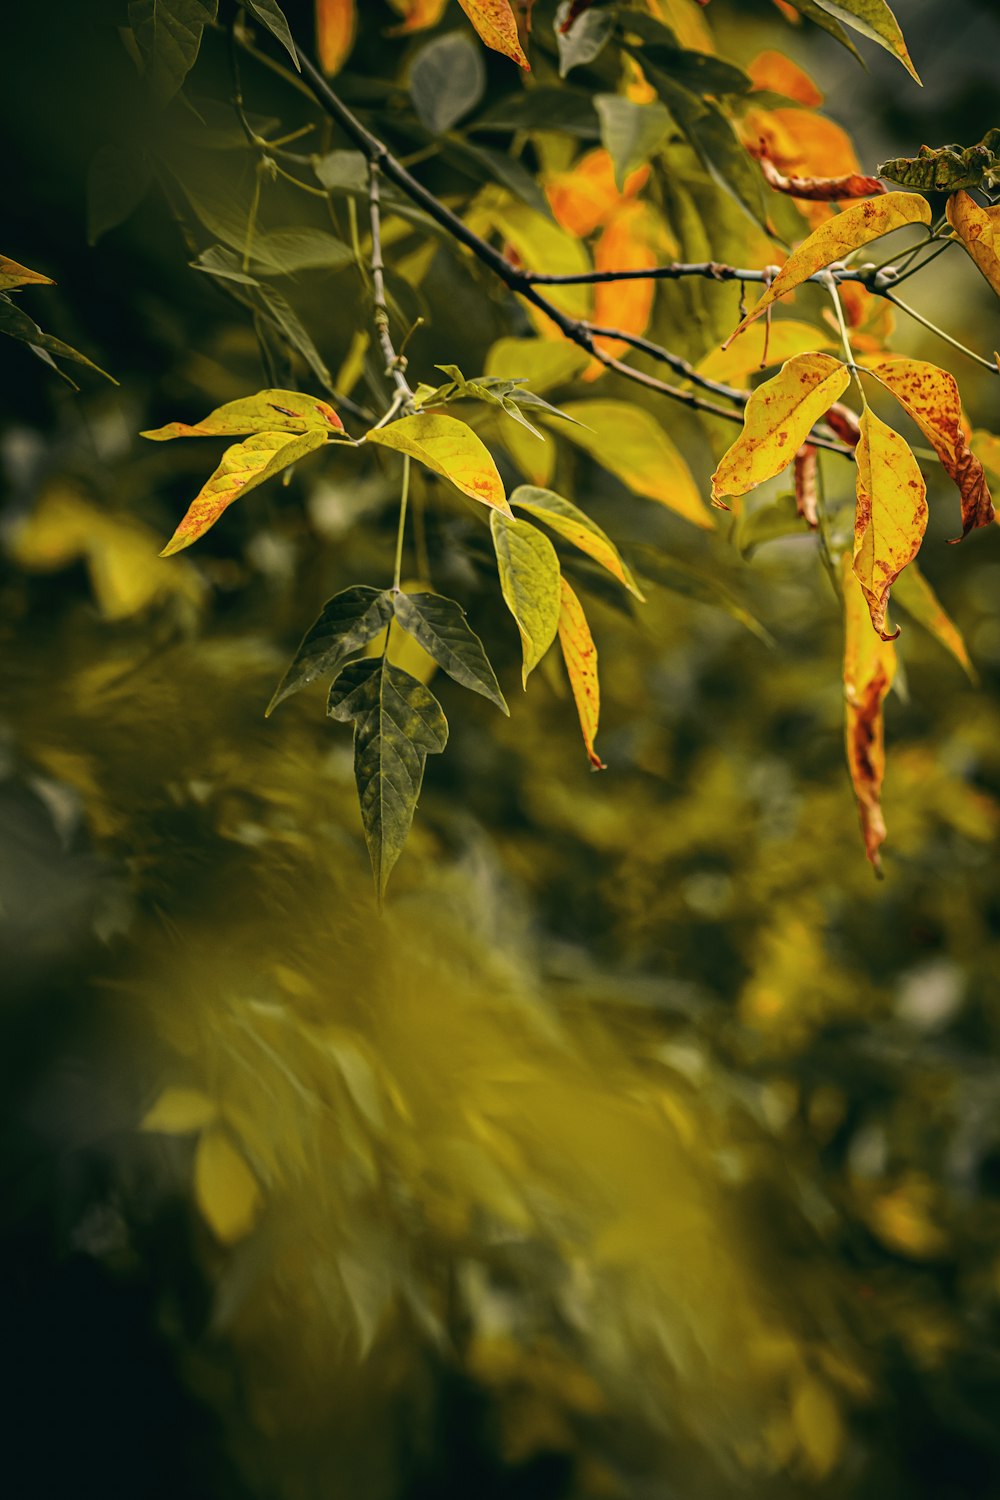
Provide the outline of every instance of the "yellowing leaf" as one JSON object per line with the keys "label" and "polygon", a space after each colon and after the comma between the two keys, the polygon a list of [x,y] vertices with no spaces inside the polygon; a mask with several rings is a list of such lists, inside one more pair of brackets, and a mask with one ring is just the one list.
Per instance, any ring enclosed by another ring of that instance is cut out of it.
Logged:
{"label": "yellowing leaf", "polygon": [[1000,207],[982,208],[964,190],[949,196],[946,207],[947,216],[973,261],[996,293],[1000,296]]}
{"label": "yellowing leaf", "polygon": [[877,43],[887,51],[896,56],[917,83],[921,81],[912,63],[900,28],[892,11],[885,0],[821,0],[823,10]]}
{"label": "yellowing leaf", "polygon": [[602,529],[584,512],[560,495],[547,488],[525,485],[515,490],[511,497],[512,506],[525,510],[605,568],[637,598],[641,601],[643,597],[631,573],[614,544]]}
{"label": "yellowing leaf", "polygon": [[198,1207],[215,1236],[225,1245],[234,1244],[247,1235],[254,1226],[262,1205],[260,1190],[257,1182],[242,1156],[231,1143],[228,1136],[221,1129],[210,1129],[201,1137],[196,1151],[194,1167],[194,1192]]}
{"label": "yellowing leaf", "polygon": [[885,766],[883,713],[882,705],[892,683],[896,667],[895,647],[872,630],[864,594],[853,572],[850,556],[845,553],[842,568],[845,621],[845,645],[843,674],[845,697],[845,740],[848,765],[857,801],[867,856],[877,871],[881,869],[880,848],[887,836],[881,808],[881,791]]}
{"label": "yellowing leaf", "polygon": [[355,0],[316,0],[316,34],[317,50],[321,67],[324,73],[331,76],[337,73],[343,65],[353,46],[356,28]]}
{"label": "yellowing leaf", "polygon": [[467,496],[510,515],[503,485],[492,456],[475,432],[466,423],[447,415],[419,413],[370,431],[366,437],[366,441],[407,454],[450,481]]}
{"label": "yellowing leaf", "polygon": [[505,379],[524,379],[531,391],[541,394],[557,385],[569,382],[587,365],[589,356],[585,350],[564,340],[556,341],[533,338],[525,339],[508,337],[500,339],[493,344],[486,355],[484,373],[489,376]]}
{"label": "yellowing leaf", "polygon": [[655,417],[646,409],[623,401],[609,400],[588,400],[562,404],[562,411],[581,425],[562,429],[565,437],[582,448],[636,494],[660,503],[693,523],[706,529],[713,529],[712,519],[688,466]]}
{"label": "yellowing leaf", "polygon": [[784,54],[772,49],[760,53],[748,66],[747,72],[756,90],[775,92],[806,106],[815,107],[823,104],[823,95],[808,74]]}
{"label": "yellowing leaf", "polygon": [[190,545],[212,527],[226,509],[239,497],[324,444],[326,440],[324,431],[313,430],[298,434],[285,432],[258,432],[241,443],[227,449],[218,467],[192,503],[161,555],[170,556]]}
{"label": "yellowing leaf", "polygon": [[806,323],[790,319],[773,321],[768,331],[763,325],[755,325],[724,349],[713,349],[696,364],[697,371],[708,378],[727,384],[741,386],[746,384],[750,376],[769,366],[781,364],[794,356],[830,348],[835,342],[829,333]]}
{"label": "yellowing leaf", "polygon": [[962,634],[945,610],[930,584],[921,572],[916,562],[912,562],[900,575],[893,586],[893,601],[904,608],[910,616],[923,626],[959,663],[973,683],[977,681],[977,675],[969,657]]}
{"label": "yellowing leaf", "polygon": [[558,630],[562,600],[558,559],[550,540],[528,522],[508,519],[495,510],[489,519],[497,560],[502,593],[518,628],[521,639],[523,661],[522,680],[525,687],[530,673],[546,653]]}
{"label": "yellowing leaf", "polygon": [[157,429],[145,431],[140,435],[155,442],[186,436],[232,436],[266,431],[304,432],[311,429],[343,431],[343,424],[334,409],[321,399],[296,392],[276,389],[269,389],[228,403],[217,409],[200,422],[193,424],[174,422]]}
{"label": "yellowing leaf", "polygon": [[558,626],[559,641],[577,709],[584,743],[592,767],[597,770],[607,769],[593,746],[599,724],[600,702],[597,652],[582,605],[564,577],[561,581],[561,604]]}
{"label": "yellowing leaf", "polygon": [[809,1375],[797,1382],[791,1401],[791,1418],[808,1470],[817,1481],[827,1476],[838,1459],[845,1440],[844,1428],[838,1407],[825,1384]]}
{"label": "yellowing leaf", "polygon": [[735,331],[740,332],[759,316],[781,296],[800,285],[820,270],[862,246],[903,226],[914,223],[931,224],[931,210],[927,200],[919,195],[892,191],[878,198],[856,203],[820,225],[790,256],[774,281]]}
{"label": "yellowing leaf", "polygon": [[[479,195],[468,217],[471,227],[492,227],[501,233],[520,264],[528,269],[563,275],[587,274],[592,268],[590,258],[580,239],[549,220],[545,215],[499,190],[487,189]],[[591,304],[591,288],[585,285],[546,288],[549,299],[561,310],[575,317],[588,317]],[[549,319],[538,312],[539,326],[544,336],[557,336]]]}
{"label": "yellowing leaf", "polygon": [[[657,265],[660,259],[677,253],[678,247],[651,207],[640,202],[624,202],[613,214],[597,242],[594,251],[594,270],[647,270]],[[596,284],[595,288],[593,322],[596,327],[613,327],[629,334],[642,335],[647,329],[653,308],[656,288],[656,281],[638,279]],[[615,339],[599,337],[595,343],[607,354],[617,357],[629,347],[627,343]],[[603,367],[596,360],[584,379],[603,373]]]}
{"label": "yellowing leaf", "polygon": [[553,214],[560,226],[572,234],[585,238],[609,218],[625,201],[634,197],[649,178],[649,166],[639,167],[626,177],[622,192],[616,185],[614,164],[608,151],[603,148],[596,148],[584,154],[570,170],[549,175],[545,183],[545,190]]}
{"label": "yellowing leaf", "polygon": [[648,7],[656,17],[664,21],[673,33],[682,47],[714,55],[715,49],[712,37],[700,8],[701,0],[648,0]]}
{"label": "yellowing leaf", "polygon": [[962,416],[961,399],[955,378],[948,372],[930,363],[907,357],[869,362],[867,368],[892,394],[933,445],[945,470],[957,485],[961,496],[963,537],[973,529],[994,522],[994,509],[983,466],[970,449]]}
{"label": "yellowing leaf", "polygon": [[500,52],[528,71],[530,66],[518,39],[517,22],[508,0],[458,0],[482,40],[490,48]]}
{"label": "yellowing leaf", "polygon": [[786,363],[778,374],[757,388],[747,403],[742,431],[720,461],[712,480],[712,499],[718,503],[725,496],[741,496],[782,471],[790,463],[815,424],[845,390],[850,378],[846,365],[822,352],[797,355]]}
{"label": "yellowing leaf", "polygon": [[387,35],[396,35],[407,34],[431,27],[436,24],[443,13],[448,0],[390,0],[393,9],[403,17],[402,23],[388,30]]}
{"label": "yellowing leaf", "polygon": [[860,438],[856,449],[857,487],[853,568],[869,606],[873,628],[887,640],[884,628],[890,589],[897,576],[918,554],[927,522],[926,486],[915,459],[906,441],[865,406],[860,419]]}
{"label": "yellowing leaf", "polygon": [[0,292],[24,285],[33,284],[55,285],[51,278],[21,265],[15,261],[4,256],[0,255]]}
{"label": "yellowing leaf", "polygon": [[190,1088],[172,1087],[166,1089],[143,1118],[140,1126],[143,1131],[176,1135],[192,1133],[200,1130],[216,1118],[218,1111],[215,1102],[199,1091]]}

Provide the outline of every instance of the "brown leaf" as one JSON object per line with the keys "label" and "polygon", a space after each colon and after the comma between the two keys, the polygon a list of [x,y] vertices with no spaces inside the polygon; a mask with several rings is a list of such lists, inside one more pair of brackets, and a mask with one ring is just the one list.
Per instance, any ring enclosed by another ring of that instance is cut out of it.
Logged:
{"label": "brown leaf", "polygon": [[881,875],[880,849],[887,836],[881,806],[881,791],[885,767],[883,714],[882,705],[892,683],[896,666],[895,647],[871,630],[863,591],[854,575],[849,555],[844,556],[842,575],[845,619],[845,644],[843,670],[845,701],[845,742],[848,765],[857,802],[867,857]]}
{"label": "brown leaf", "polygon": [[793,466],[794,486],[797,513],[813,531],[818,528],[818,472],[817,451],[812,444],[804,443],[795,455]]}
{"label": "brown leaf", "polygon": [[847,199],[857,199],[885,193],[886,189],[879,179],[854,173],[828,177],[791,175],[782,174],[761,145],[750,152],[759,161],[765,180],[773,190],[804,200],[816,202],[835,202]]}

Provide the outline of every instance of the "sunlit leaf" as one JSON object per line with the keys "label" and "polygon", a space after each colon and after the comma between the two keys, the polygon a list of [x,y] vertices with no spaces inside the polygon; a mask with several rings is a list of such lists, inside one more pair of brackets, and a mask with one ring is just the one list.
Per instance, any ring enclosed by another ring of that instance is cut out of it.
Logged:
{"label": "sunlit leaf", "polygon": [[216,19],[219,0],[129,0],[128,16],[139,52],[143,59],[150,87],[159,104],[166,103],[178,91],[198,56],[204,28]]}
{"label": "sunlit leaf", "polygon": [[756,324],[725,348],[714,349],[701,359],[695,367],[700,374],[724,384],[744,386],[752,375],[767,367],[781,364],[795,356],[831,348],[835,341],[828,330],[790,319],[772,321],[769,328]]}
{"label": "sunlit leaf", "polygon": [[823,353],[808,353],[792,357],[774,377],[755,389],[747,404],[742,431],[719,462],[712,480],[713,500],[742,495],[781,472],[789,464],[815,424],[846,389],[851,375],[843,363]]}
{"label": "sunlit leaf", "polygon": [[380,591],[369,586],[355,585],[337,594],[325,604],[321,613],[302,639],[266,710],[266,717],[283,701],[320,677],[334,676],[341,665],[358,652],[387,626],[393,614],[392,595],[387,591]]}
{"label": "sunlit leaf", "polygon": [[566,403],[563,409],[583,426],[566,428],[565,436],[582,448],[633,492],[661,504],[701,527],[712,529],[713,522],[688,466],[653,414],[645,409],[624,401],[592,400]]}
{"label": "sunlit leaf", "polygon": [[519,41],[516,18],[508,0],[458,0],[461,6],[486,46],[507,56],[526,70],[530,70],[530,66]]}
{"label": "sunlit leaf", "polygon": [[599,722],[600,698],[597,651],[581,602],[565,579],[560,579],[561,605],[558,624],[558,637],[578,714],[585,747],[592,767],[596,770],[607,769],[594,747]]}
{"label": "sunlit leaf", "polygon": [[218,1116],[218,1108],[214,1101],[198,1090],[181,1087],[168,1087],[160,1096],[143,1118],[140,1127],[143,1131],[173,1135],[183,1135],[201,1130]]}
{"label": "sunlit leaf", "polygon": [[856,449],[857,489],[853,568],[868,604],[874,629],[887,640],[884,628],[890,589],[897,576],[918,554],[927,522],[926,486],[915,459],[906,441],[865,406],[860,419],[861,436]]}
{"label": "sunlit leaf", "polygon": [[525,687],[530,673],[546,653],[557,633],[561,605],[559,561],[552,543],[535,527],[527,522],[509,519],[493,511],[490,520],[502,593],[517,625],[521,640],[523,660],[522,680]]}
{"label": "sunlit leaf", "polygon": [[335,75],[342,67],[354,44],[356,28],[356,0],[315,0],[315,18],[317,51],[322,71],[329,76]]}
{"label": "sunlit leaf", "polygon": [[0,291],[8,290],[19,286],[33,284],[54,285],[52,278],[23,266],[15,261],[4,256],[0,255]]}
{"label": "sunlit leaf", "polygon": [[475,432],[464,422],[446,415],[418,413],[369,432],[366,441],[407,454],[450,481],[467,496],[510,515],[502,482],[491,455]]}
{"label": "sunlit leaf", "polygon": [[892,595],[894,604],[902,606],[910,616],[920,624],[954,657],[974,684],[977,680],[977,675],[971,661],[962,634],[945,610],[932,587],[915,562],[911,562],[895,581]]}
{"label": "sunlit leaf", "polygon": [[223,1130],[214,1128],[203,1133],[196,1150],[194,1165],[194,1194],[199,1210],[217,1239],[225,1245],[233,1245],[246,1236],[255,1225],[262,1207],[262,1197],[258,1183],[243,1157]]}
{"label": "sunlit leaf", "polygon": [[322,430],[309,430],[303,433],[277,432],[258,432],[226,451],[218,467],[191,504],[161,555],[171,556],[190,545],[208,531],[230,505],[244,494],[325,444],[327,435]]}
{"label": "sunlit leaf", "polygon": [[847,760],[858,806],[867,856],[877,871],[881,868],[879,849],[887,836],[881,808],[881,789],[885,769],[883,703],[895,676],[896,654],[894,646],[872,630],[865,595],[853,572],[850,557],[845,555],[842,571],[845,635],[843,675],[845,698],[845,736]]}
{"label": "sunlit leaf", "polygon": [[549,489],[530,485],[522,485],[509,496],[512,507],[524,510],[597,562],[615,577],[639,600],[644,599],[632,574],[612,541],[592,519],[570,501]]}
{"label": "sunlit leaf", "polygon": [[946,207],[948,219],[972,259],[994,291],[1000,297],[1000,206],[982,207],[963,190],[949,197]]}
{"label": "sunlit leaf", "polygon": [[387,882],[408,836],[421,787],[427,754],[443,752],[448,738],[448,725],[440,706],[429,689],[382,657],[372,661],[354,662],[343,669],[330,690],[328,716],[343,722],[354,721],[354,765],[363,825],[379,900],[383,898]]}
{"label": "sunlit leaf", "polygon": [[480,639],[467,623],[464,611],[457,602],[432,593],[397,592],[391,597],[396,620],[424,649],[445,672],[461,685],[490,699],[505,713],[509,711]]}
{"label": "sunlit leaf", "polygon": [[157,441],[186,437],[231,436],[267,432],[343,431],[343,425],[334,409],[318,398],[293,391],[275,389],[260,391],[251,396],[237,399],[218,408],[196,424],[174,422],[157,429],[143,431],[140,436]]}

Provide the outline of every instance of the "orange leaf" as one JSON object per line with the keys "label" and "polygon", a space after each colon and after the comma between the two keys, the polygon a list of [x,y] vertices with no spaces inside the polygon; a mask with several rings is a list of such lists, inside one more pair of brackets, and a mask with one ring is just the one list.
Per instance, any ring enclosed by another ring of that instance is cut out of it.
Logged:
{"label": "orange leaf", "polygon": [[843,128],[821,114],[794,108],[764,110],[755,107],[748,111],[741,126],[741,136],[748,148],[762,142],[766,154],[782,172],[805,175],[839,175],[860,172],[860,164],[849,136]]}
{"label": "orange leaf", "polygon": [[856,450],[857,484],[853,569],[869,607],[872,626],[885,639],[893,639],[884,631],[890,589],[896,577],[918,553],[927,523],[926,486],[914,456],[905,440],[865,406],[860,419],[860,437]]}
{"label": "orange leaf", "polygon": [[649,166],[639,167],[626,178],[623,192],[618,191],[615,181],[614,165],[608,152],[601,147],[588,152],[568,171],[551,174],[546,180],[545,190],[553,215],[560,227],[584,239],[612,216],[625,200],[635,197],[650,175]]}
{"label": "orange leaf", "polygon": [[343,65],[353,46],[356,28],[356,15],[355,0],[316,0],[316,28],[317,50],[321,67],[324,73],[331,76],[337,73]]}
{"label": "orange leaf", "polygon": [[393,9],[403,17],[401,24],[387,30],[387,35],[391,36],[407,34],[431,27],[436,24],[443,13],[448,0],[390,0]]}
{"label": "orange leaf", "polygon": [[817,529],[819,523],[818,508],[818,473],[817,450],[811,443],[804,443],[795,455],[793,466],[794,488],[797,513],[813,531]]}
{"label": "orange leaf", "polygon": [[850,556],[845,555],[843,562],[843,587],[845,618],[845,645],[843,671],[845,698],[845,736],[847,760],[858,806],[867,856],[877,872],[881,873],[880,848],[887,836],[881,806],[881,791],[885,767],[883,714],[882,705],[892,683],[896,667],[895,647],[870,629],[864,594],[852,572]]}
{"label": "orange leaf", "polygon": [[504,54],[526,70],[530,70],[530,66],[519,41],[516,19],[508,0],[458,0],[485,45]]}
{"label": "orange leaf", "polygon": [[565,578],[560,578],[561,604],[558,627],[558,637],[577,709],[584,742],[591,765],[596,770],[607,769],[593,746],[599,723],[600,701],[597,652],[582,605]]}
{"label": "orange leaf", "polygon": [[760,53],[749,65],[747,70],[756,90],[774,92],[806,106],[815,107],[823,104],[823,95],[809,76],[801,68],[785,55],[777,51],[768,50]]}
{"label": "orange leaf", "polygon": [[949,197],[946,207],[947,217],[976,265],[996,293],[1000,296],[1000,207],[982,208],[963,190]]}
{"label": "orange leaf", "polygon": [[[648,207],[640,202],[623,203],[608,224],[594,247],[594,266],[596,271],[616,269],[631,270],[652,269],[660,260],[655,245],[662,237]],[[596,327],[613,327],[626,333],[642,335],[648,326],[654,304],[656,285],[653,280],[618,281],[595,285],[593,322]],[[629,347],[627,343],[615,339],[599,338],[595,342],[607,354],[617,357]],[[584,376],[585,381],[601,373],[604,367],[595,362]]]}
{"label": "orange leaf", "polygon": [[951,374],[927,362],[906,358],[870,362],[867,368],[892,394],[933,445],[946,471],[960,489],[964,538],[973,528],[991,524],[996,517],[983,466],[970,449],[962,417],[961,402],[957,383]]}

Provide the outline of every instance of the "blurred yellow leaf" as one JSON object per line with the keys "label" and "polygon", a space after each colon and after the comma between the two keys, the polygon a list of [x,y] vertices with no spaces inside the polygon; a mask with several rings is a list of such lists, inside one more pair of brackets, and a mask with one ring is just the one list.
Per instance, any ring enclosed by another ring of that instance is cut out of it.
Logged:
{"label": "blurred yellow leaf", "polygon": [[597,651],[582,605],[565,578],[561,578],[561,605],[558,627],[559,640],[580,722],[585,747],[592,767],[597,770],[607,769],[594,747],[599,722],[600,700]]}
{"label": "blurred yellow leaf", "polygon": [[838,1405],[825,1384],[810,1375],[797,1382],[792,1396],[791,1409],[792,1422],[813,1479],[820,1480],[826,1477],[835,1465],[844,1443],[844,1429]]}
{"label": "blurred yellow leaf", "polygon": [[201,1092],[190,1088],[171,1087],[164,1090],[152,1107],[142,1119],[141,1130],[174,1135],[199,1131],[216,1118],[218,1111],[214,1102]]}
{"label": "blurred yellow leaf", "polygon": [[769,366],[783,363],[794,356],[830,348],[834,341],[829,332],[800,321],[781,319],[772,322],[769,330],[762,325],[754,325],[726,348],[712,350],[699,361],[696,368],[700,374],[725,384],[745,386],[750,376]]}
{"label": "blurred yellow leaf", "polygon": [[882,706],[895,675],[896,655],[894,646],[872,630],[864,593],[854,574],[850,554],[845,554],[842,565],[845,639],[843,675],[845,698],[845,734],[847,761],[858,805],[867,856],[877,871],[881,869],[880,848],[886,837],[886,829],[881,809],[881,790],[885,766],[883,713]]}
{"label": "blurred yellow leaf", "polygon": [[646,409],[624,401],[606,400],[588,400],[564,403],[562,410],[581,425],[564,428],[564,435],[587,452],[637,494],[661,504],[702,528],[713,529],[712,519],[686,463],[655,417]]}
{"label": "blurred yellow leaf", "polygon": [[260,1188],[248,1165],[222,1129],[213,1128],[206,1131],[198,1143],[194,1165],[194,1191],[198,1208],[214,1234],[225,1245],[235,1244],[249,1233],[256,1222],[262,1206]]}

